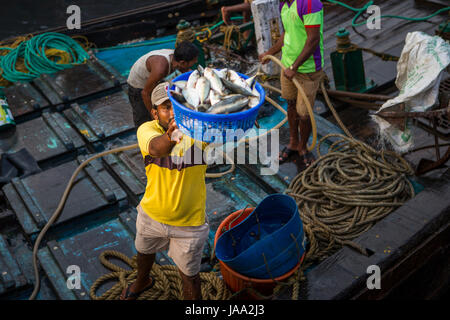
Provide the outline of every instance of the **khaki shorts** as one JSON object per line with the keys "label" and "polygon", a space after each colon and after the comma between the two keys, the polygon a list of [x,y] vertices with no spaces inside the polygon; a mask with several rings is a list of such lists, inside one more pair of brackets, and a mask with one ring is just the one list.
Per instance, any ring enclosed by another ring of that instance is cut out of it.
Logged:
{"label": "khaki shorts", "polygon": [[[313,108],[316,95],[318,89],[320,85],[320,82],[325,73],[321,70],[315,72],[309,73],[301,73],[297,72],[295,77],[302,87],[311,105],[311,108]],[[300,93],[295,85],[293,81],[289,80],[285,77],[283,72],[281,72],[280,80],[281,84],[282,98],[289,100],[296,100],[296,107],[297,113],[301,116],[307,116],[309,115],[306,104],[303,99]]]}
{"label": "khaki shorts", "polygon": [[138,212],[136,224],[136,231],[135,247],[138,252],[144,254],[151,254],[169,249],[168,255],[175,263],[182,273],[188,276],[193,276],[199,273],[204,245],[209,235],[209,225],[206,221],[202,226],[187,227],[172,226],[160,223],[152,219],[145,213],[139,204],[137,210]]}

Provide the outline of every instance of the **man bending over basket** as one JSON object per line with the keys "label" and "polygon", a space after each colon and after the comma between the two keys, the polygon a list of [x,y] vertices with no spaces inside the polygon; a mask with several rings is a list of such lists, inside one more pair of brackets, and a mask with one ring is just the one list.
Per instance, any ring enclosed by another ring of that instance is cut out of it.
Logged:
{"label": "man bending over basket", "polygon": [[168,49],[155,50],[148,53],[138,59],[131,68],[130,73],[127,80],[129,100],[133,110],[133,117],[136,129],[145,122],[153,120],[152,115],[152,105],[150,99],[152,92],[158,83],[164,81],[163,79],[175,71],[178,70],[183,73],[188,71],[197,62],[198,56],[198,50],[196,46],[188,41],[182,41],[174,50]]}
{"label": "man bending over basket", "polygon": [[201,299],[201,290],[199,273],[204,244],[208,237],[209,229],[205,214],[206,200],[206,188],[205,184],[206,164],[201,156],[200,161],[196,162],[193,156],[196,151],[202,153],[207,144],[192,139],[188,136],[183,136],[178,142],[172,141],[172,133],[178,128],[174,120],[174,115],[171,102],[168,97],[167,90],[169,83],[165,82],[158,85],[152,92],[151,101],[153,106],[152,113],[155,120],[143,123],[137,130],[137,139],[145,164],[147,183],[145,193],[137,209],[136,234],[135,245],[137,252],[137,280],[122,291],[121,300],[134,300],[143,292],[150,289],[154,285],[155,279],[149,275],[155,259],[156,252],[168,249],[168,255],[172,258],[179,270],[182,279],[184,298],[189,300]]}

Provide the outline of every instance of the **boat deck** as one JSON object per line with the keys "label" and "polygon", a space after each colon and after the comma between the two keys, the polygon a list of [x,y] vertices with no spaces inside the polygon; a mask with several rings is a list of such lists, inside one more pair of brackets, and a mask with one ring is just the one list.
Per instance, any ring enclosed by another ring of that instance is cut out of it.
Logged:
{"label": "boat deck", "polygon": [[[162,39],[172,41],[164,44],[151,44],[134,51],[120,50],[100,52],[85,65],[44,77],[27,84],[17,84],[7,90],[7,97],[17,124],[15,130],[0,132],[0,149],[2,153],[17,151],[25,146],[44,171],[28,177],[15,179],[1,188],[0,198],[0,299],[26,299],[31,293],[34,281],[33,276],[31,249],[38,234],[56,208],[65,187],[77,165],[90,156],[107,149],[137,143],[125,83],[126,75],[135,59],[144,52],[163,46],[167,48],[174,46],[174,39],[169,37]],[[98,256],[104,250],[117,250],[131,257],[136,252],[134,247],[136,207],[144,192],[146,180],[142,158],[138,149],[98,159],[83,170],[58,221],[51,227],[39,251],[38,257],[41,265],[42,284],[38,299],[89,299],[89,290],[96,278],[109,271],[101,265]],[[306,294],[306,299],[332,299],[358,296],[366,298],[373,294],[364,290],[367,265],[378,264],[384,270],[389,270],[390,288],[396,288],[395,279],[404,278],[400,271],[409,272],[415,263],[419,268],[432,258],[425,252],[448,252],[448,222],[450,177],[446,167],[434,171],[424,177],[414,177],[420,193],[355,241],[374,253],[369,257],[361,256],[348,248],[344,248],[308,272]],[[276,175],[264,176],[260,174],[261,165],[237,165],[234,172],[218,179],[207,179],[207,198],[206,211],[212,228],[202,261],[202,271],[210,271],[214,266],[210,261],[215,231],[222,220],[231,213],[247,206],[255,206],[268,194],[282,192],[302,169],[295,158],[282,165]],[[419,30],[432,35],[443,17],[438,15],[427,22],[413,23],[392,19],[382,20],[382,30],[367,30],[364,26],[357,29],[364,37],[350,29],[352,43],[399,56],[407,32]],[[356,137],[370,144],[377,144],[377,127],[369,120],[368,111],[341,103],[336,105],[344,122]],[[327,5],[325,11],[325,72],[332,79],[329,57],[335,46],[335,34],[340,27],[348,27],[353,15],[348,10]],[[366,76],[377,85],[374,92],[395,95],[391,88],[396,75],[395,62],[385,62],[364,52]],[[376,1],[382,8],[382,13],[418,17],[430,14],[434,10],[414,7],[415,0],[397,2]],[[315,108],[319,139],[330,133],[342,133],[318,95]],[[284,117],[267,103],[258,121],[265,128],[271,128]],[[66,269],[71,265],[79,265],[82,273],[82,289],[68,290]],[[422,157],[434,159],[433,148],[405,156],[415,166]],[[434,144],[434,137],[416,126],[418,146]],[[287,124],[280,129],[280,149],[288,143],[288,129]],[[173,264],[165,251],[157,255],[157,264]],[[222,172],[228,169],[229,165],[209,167],[208,172]],[[351,0],[347,4],[359,7],[361,2]],[[286,102],[278,99],[279,103],[286,107]],[[107,285],[98,294],[108,290]]]}

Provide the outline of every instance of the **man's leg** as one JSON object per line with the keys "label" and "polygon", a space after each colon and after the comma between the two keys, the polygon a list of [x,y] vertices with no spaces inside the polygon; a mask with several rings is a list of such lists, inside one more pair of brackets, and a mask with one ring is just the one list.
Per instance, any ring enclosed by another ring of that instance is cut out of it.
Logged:
{"label": "man's leg", "polygon": [[289,130],[290,134],[288,148],[294,150],[298,148],[299,140],[299,133],[298,129],[299,123],[299,117],[296,108],[296,101],[294,100],[289,100],[288,103],[288,108],[287,112],[288,116]]}
{"label": "man's leg", "polygon": [[200,300],[202,299],[201,288],[201,280],[199,274],[197,274],[193,276],[188,276],[179,270],[182,279],[184,300]]}
{"label": "man's leg", "polygon": [[300,156],[303,156],[308,153],[307,147],[307,143],[312,130],[311,120],[310,119],[309,115],[305,116],[299,116],[300,132],[300,142],[298,146],[298,151]]}
{"label": "man's leg", "polygon": [[287,146],[287,151],[286,149],[280,153],[279,160],[281,162],[285,161],[290,155],[290,150],[297,150],[299,146],[299,117],[296,108],[296,100],[288,100],[288,105],[287,112],[289,128],[289,142]]}
{"label": "man's leg", "polygon": [[[241,12],[243,13],[245,20],[245,13],[246,11],[248,20],[250,16],[249,12],[251,12],[251,5],[245,2],[243,3],[231,6],[225,6],[221,8],[223,22],[227,25],[231,25],[231,21],[230,17],[232,13]],[[246,21],[247,22],[250,20]]]}
{"label": "man's leg", "polygon": [[169,241],[166,237],[166,232],[164,225],[150,218],[144,211],[139,204],[136,209],[138,213],[136,221],[136,231],[135,246],[137,253],[137,276],[135,282],[123,289],[120,299],[135,300],[143,290],[152,288],[154,279],[150,277],[150,272],[154,263],[156,252],[162,251],[168,248]]}
{"label": "man's leg", "polygon": [[168,255],[174,261],[178,268],[182,280],[183,288],[183,295],[185,300],[197,300],[202,299],[201,288],[200,271],[203,249],[209,235],[209,225],[206,221],[203,225],[192,227],[178,227],[174,226],[169,228],[170,240]]}
{"label": "man's leg", "polygon": [[[131,284],[128,289],[130,293],[138,293],[151,285],[153,280],[149,276],[151,270],[155,259],[155,254],[142,254],[138,252],[137,257],[137,277],[134,283]],[[121,295],[122,300],[134,300],[137,298],[132,297],[125,299],[125,296],[127,288],[124,288]]]}
{"label": "man's leg", "polygon": [[[251,21],[251,14],[252,14],[251,10],[251,6],[249,3],[245,2],[246,6],[247,4],[245,11],[244,9],[242,13],[243,17],[243,23],[246,23]],[[243,34],[244,38],[247,39],[250,35],[251,30],[246,30]]]}
{"label": "man's leg", "polygon": [[135,125],[136,130],[139,126],[145,122],[153,120],[151,115],[148,111],[143,101],[141,93],[142,89],[131,88],[133,87],[129,86],[128,91],[129,98],[133,113],[133,118]]}
{"label": "man's leg", "polygon": [[282,95],[281,95],[287,102],[287,113],[289,128],[289,144],[280,152],[279,159],[280,163],[286,161],[291,155],[297,151],[299,142],[299,133],[298,128],[299,122],[297,106],[297,98],[298,94],[297,89],[293,82],[285,77],[282,70],[280,76],[280,80]]}
{"label": "man's leg", "polygon": [[[315,160],[313,155],[307,149],[307,143],[311,133],[312,129],[311,121],[308,110],[307,105],[302,96],[298,91],[297,100],[297,111],[299,115],[300,121],[300,142],[298,148],[298,154],[302,157],[304,164],[308,166]],[[324,74],[323,71],[316,71],[316,72],[304,74],[298,73],[296,77],[303,89],[305,93],[309,103],[313,110],[318,87],[319,89],[320,82]]]}

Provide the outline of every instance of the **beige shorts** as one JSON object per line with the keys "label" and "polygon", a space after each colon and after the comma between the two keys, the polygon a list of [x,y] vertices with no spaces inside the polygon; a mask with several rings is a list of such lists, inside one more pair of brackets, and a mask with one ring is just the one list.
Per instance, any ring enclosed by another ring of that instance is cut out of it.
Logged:
{"label": "beige shorts", "polygon": [[[304,90],[307,97],[311,105],[311,108],[313,108],[316,95],[318,89],[322,78],[325,74],[322,70],[310,73],[301,73],[297,72],[295,76]],[[289,100],[296,100],[296,105],[297,113],[301,116],[308,116],[309,114],[307,108],[307,106],[298,90],[293,81],[289,80],[285,77],[283,72],[281,72],[280,80],[281,84],[282,98]]]}
{"label": "beige shorts", "polygon": [[173,226],[160,223],[152,219],[145,213],[139,204],[137,210],[138,212],[136,224],[136,231],[135,247],[138,252],[144,254],[151,254],[169,249],[168,256],[172,259],[184,275],[193,276],[199,273],[204,245],[209,235],[209,225],[207,222],[200,226],[189,227],[179,226]]}

